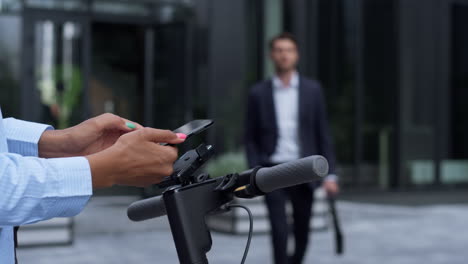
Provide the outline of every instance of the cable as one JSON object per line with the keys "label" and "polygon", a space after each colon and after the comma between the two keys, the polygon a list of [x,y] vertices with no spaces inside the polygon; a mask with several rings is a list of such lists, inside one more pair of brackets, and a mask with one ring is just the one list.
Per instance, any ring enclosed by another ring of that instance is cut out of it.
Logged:
{"label": "cable", "polygon": [[249,231],[248,238],[244,254],[242,259],[241,264],[244,264],[248,253],[251,241],[253,229],[253,219],[252,214],[249,208],[245,206],[237,204],[236,204],[229,205],[229,208],[238,207],[238,208],[242,208],[247,211],[247,212],[249,216],[249,223],[250,221],[249,227]]}

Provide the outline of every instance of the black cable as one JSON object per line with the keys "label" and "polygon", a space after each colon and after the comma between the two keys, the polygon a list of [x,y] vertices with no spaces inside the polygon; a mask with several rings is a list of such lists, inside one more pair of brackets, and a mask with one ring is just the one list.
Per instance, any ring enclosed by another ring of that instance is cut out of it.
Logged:
{"label": "black cable", "polygon": [[249,216],[249,221],[250,221],[248,238],[245,250],[241,264],[244,264],[248,253],[251,241],[253,229],[253,219],[252,214],[249,208],[243,205],[235,204],[229,205],[230,209],[232,207],[244,208],[242,209],[246,210]]}

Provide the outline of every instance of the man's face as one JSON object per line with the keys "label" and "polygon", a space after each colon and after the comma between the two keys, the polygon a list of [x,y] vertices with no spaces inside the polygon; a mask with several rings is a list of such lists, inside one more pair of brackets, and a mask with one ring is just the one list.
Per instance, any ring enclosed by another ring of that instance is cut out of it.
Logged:
{"label": "man's face", "polygon": [[270,54],[272,60],[275,66],[276,70],[281,72],[290,71],[295,69],[299,58],[297,48],[294,42],[288,39],[280,39],[275,41]]}

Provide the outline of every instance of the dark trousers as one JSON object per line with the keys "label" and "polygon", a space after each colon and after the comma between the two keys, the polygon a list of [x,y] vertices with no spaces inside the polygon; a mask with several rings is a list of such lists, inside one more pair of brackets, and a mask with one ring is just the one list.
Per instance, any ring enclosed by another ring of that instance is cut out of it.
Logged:
{"label": "dark trousers", "polygon": [[[314,196],[314,190],[309,184],[304,184],[274,191],[265,195],[265,199],[268,210],[271,227],[272,240],[275,264],[301,264],[305,255],[309,237],[309,225],[312,214],[312,207]],[[292,230],[295,238],[295,250],[292,256],[287,256],[287,247],[288,237],[290,229],[287,222],[287,218],[285,206],[287,200],[291,201],[293,212],[293,226]]]}

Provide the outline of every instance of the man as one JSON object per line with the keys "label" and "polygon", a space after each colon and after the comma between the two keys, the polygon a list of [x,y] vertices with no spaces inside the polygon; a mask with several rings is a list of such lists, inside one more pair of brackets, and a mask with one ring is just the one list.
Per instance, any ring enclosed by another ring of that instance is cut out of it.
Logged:
{"label": "man", "polygon": [[114,115],[106,114],[88,120],[74,127],[55,131],[46,125],[22,121],[11,118],[3,119],[0,111],[0,263],[15,263],[13,227],[56,217],[67,217],[76,215],[83,209],[92,194],[93,189],[108,187],[116,184],[138,186],[144,186],[160,182],[166,176],[171,174],[173,164],[177,157],[177,148],[157,144],[165,142],[177,145],[185,140],[185,135],[150,128],[146,128]]}
{"label": "man", "polygon": [[[248,101],[245,140],[249,166],[271,166],[308,156],[319,154],[325,156],[329,162],[331,174],[324,181],[324,187],[329,194],[335,194],[339,191],[334,173],[335,159],[328,128],[325,107],[325,102],[320,84],[316,81],[310,80],[298,74],[296,68],[299,57],[297,43],[294,37],[288,33],[283,33],[272,39],[270,43],[270,56],[275,66],[276,74],[273,78],[256,84],[251,90]],[[276,264],[301,263],[307,249],[309,225],[314,194],[314,187],[310,184],[304,184],[268,193],[265,198],[271,224],[274,259]],[[293,230],[295,238],[295,250],[293,255],[288,257],[287,252],[288,228],[285,210],[285,203],[288,198],[292,202],[294,226]]]}

